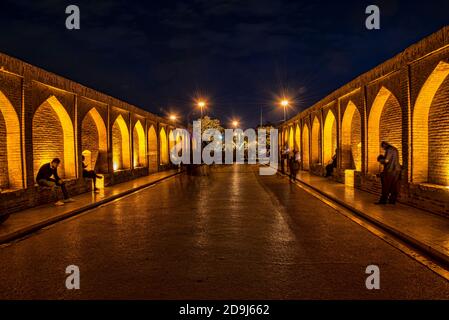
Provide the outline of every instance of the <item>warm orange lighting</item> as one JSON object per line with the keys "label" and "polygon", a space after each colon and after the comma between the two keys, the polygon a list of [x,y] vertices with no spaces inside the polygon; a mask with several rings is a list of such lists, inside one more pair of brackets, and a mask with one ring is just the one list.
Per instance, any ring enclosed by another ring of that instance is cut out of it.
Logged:
{"label": "warm orange lighting", "polygon": [[203,101],[199,101],[198,104],[199,107],[202,108],[206,107],[206,102]]}
{"label": "warm orange lighting", "polygon": [[284,98],[281,102],[281,106],[286,107],[288,107],[290,103],[289,100],[285,99]]}
{"label": "warm orange lighting", "polygon": [[232,123],[232,125],[234,128],[238,127],[239,123],[238,121],[234,120]]}
{"label": "warm orange lighting", "polygon": [[170,115],[170,120],[175,121],[177,120],[177,116],[175,115]]}

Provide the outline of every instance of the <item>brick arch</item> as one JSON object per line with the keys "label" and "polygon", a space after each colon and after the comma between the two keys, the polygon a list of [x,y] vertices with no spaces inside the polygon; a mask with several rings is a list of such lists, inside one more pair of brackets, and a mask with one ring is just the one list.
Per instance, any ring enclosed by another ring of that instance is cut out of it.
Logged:
{"label": "brick arch", "polygon": [[85,164],[88,165],[88,169],[94,169],[100,172],[107,172],[108,168],[107,161],[107,130],[103,119],[96,108],[92,108],[85,116],[82,121],[81,128],[81,140],[82,152],[85,157]]}
{"label": "brick arch", "polygon": [[160,154],[160,162],[162,165],[169,164],[169,157],[168,142],[167,135],[164,127],[163,126],[160,130],[159,134]]}
{"label": "brick arch", "polygon": [[[448,108],[447,101],[449,97],[449,84],[448,80],[449,70],[449,63],[444,62],[440,62],[426,81],[420,91],[416,101],[413,113],[413,147],[412,152],[413,182],[418,183],[428,182],[438,184],[449,185],[449,164],[448,160],[449,146],[442,137],[449,137],[449,126],[448,117],[446,116]],[[431,122],[432,117],[437,115],[438,119],[434,127]],[[429,158],[432,158],[432,167],[429,169]],[[439,97],[445,98],[440,101]]]}
{"label": "brick arch", "polygon": [[312,164],[315,164],[320,163],[321,155],[321,127],[320,122],[317,116],[316,115],[312,123],[312,131],[311,152],[311,160]]}
{"label": "brick arch", "polygon": [[302,137],[302,156],[303,168],[304,170],[308,170],[310,169],[309,164],[309,154],[310,150],[309,145],[309,129],[307,125],[305,124],[303,128]]}
{"label": "brick arch", "polygon": [[296,124],[295,129],[295,147],[299,152],[301,149],[301,136],[299,124]]}
{"label": "brick arch", "polygon": [[121,115],[119,115],[114,122],[112,129],[112,145],[113,165],[114,171],[118,170],[129,169],[130,167],[130,150],[129,133],[128,128],[125,121]]}
{"label": "brick arch", "polygon": [[0,157],[2,166],[0,168],[0,189],[19,189],[23,188],[23,177],[22,168],[21,149],[20,124],[18,116],[14,108],[8,98],[0,91],[0,149],[1,147]]}
{"label": "brick arch", "polygon": [[294,139],[294,127],[292,126],[290,126],[289,130],[288,143],[290,150],[293,150],[295,146]]}
{"label": "brick arch", "polygon": [[333,155],[334,155],[337,148],[337,130],[336,119],[334,113],[329,109],[324,125],[323,136],[323,163],[326,164],[331,160]]}
{"label": "brick arch", "polygon": [[59,176],[65,178],[73,178],[76,176],[75,165],[74,131],[72,121],[69,115],[64,107],[55,96],[51,96],[38,107],[33,117],[32,131],[33,141],[33,164],[35,176],[42,165],[49,162],[56,157],[60,158],[62,162],[58,170]]}
{"label": "brick arch", "polygon": [[153,125],[151,125],[148,131],[148,145],[149,163],[149,167],[151,172],[153,172],[157,171],[158,165],[158,149],[157,134],[155,129]]}
{"label": "brick arch", "polygon": [[342,136],[342,169],[354,169],[361,172],[361,116],[359,111],[355,104],[351,101],[349,101],[344,114],[342,122],[342,130],[341,128]]}
{"label": "brick arch", "polygon": [[146,149],[145,145],[146,145],[144,128],[143,127],[140,121],[141,120],[137,120],[133,130],[133,166],[136,167],[141,167],[145,166],[146,162]]}
{"label": "brick arch", "polygon": [[370,110],[368,121],[368,172],[373,174],[378,172],[380,169],[377,159],[378,155],[385,153],[380,147],[381,141],[385,141],[396,147],[399,151],[400,163],[402,160],[402,110],[397,99],[389,90],[384,87],[382,87],[379,91]]}

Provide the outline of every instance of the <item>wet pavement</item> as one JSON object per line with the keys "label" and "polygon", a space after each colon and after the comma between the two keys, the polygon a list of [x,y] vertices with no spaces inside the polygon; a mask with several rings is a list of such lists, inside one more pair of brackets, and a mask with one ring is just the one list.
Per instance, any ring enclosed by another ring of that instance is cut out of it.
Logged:
{"label": "wet pavement", "polygon": [[[449,282],[350,220],[280,176],[259,176],[257,167],[243,166],[222,166],[211,171],[209,176],[199,177],[179,176],[47,228],[22,240],[0,248],[0,298],[55,299],[311,299],[449,299]],[[370,291],[365,288],[365,270],[368,265],[380,266],[381,290]],[[65,289],[66,267],[73,264],[79,266],[81,274],[81,290],[69,290]]]}

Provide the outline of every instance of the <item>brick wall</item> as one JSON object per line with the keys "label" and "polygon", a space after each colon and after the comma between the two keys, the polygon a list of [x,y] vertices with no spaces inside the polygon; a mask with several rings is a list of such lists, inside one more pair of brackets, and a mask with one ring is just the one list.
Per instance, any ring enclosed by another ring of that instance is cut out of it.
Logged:
{"label": "brick wall", "polygon": [[449,76],[443,83],[437,92],[430,107],[429,118],[429,141],[428,182],[445,186],[449,185]]}
{"label": "brick wall", "polygon": [[7,156],[6,124],[2,114],[0,111],[0,189],[8,189],[9,187],[8,161]]}
{"label": "brick wall", "polygon": [[52,159],[57,158],[61,159],[61,163],[58,169],[58,174],[61,178],[65,178],[64,149],[64,142],[61,138],[63,135],[63,129],[58,116],[53,109],[48,103],[44,103],[37,111],[34,116],[33,121],[33,158],[34,162],[33,166],[34,178],[42,165],[51,161]]}
{"label": "brick wall", "polygon": [[90,114],[87,114],[82,122],[81,145],[82,153],[86,150],[90,152],[90,159],[86,159],[85,164],[88,165],[88,170],[92,170],[96,168],[96,163],[98,158],[99,152],[99,136],[96,123]]}
{"label": "brick wall", "polygon": [[379,127],[379,154],[384,154],[384,151],[380,149],[380,144],[382,141],[386,141],[397,148],[399,152],[400,162],[403,163],[402,160],[402,110],[400,105],[396,98],[392,94],[388,99],[384,106],[380,120]]}
{"label": "brick wall", "polygon": [[122,142],[122,134],[117,122],[113,124],[112,133],[112,149],[114,168],[115,169],[119,170],[124,168],[123,164],[122,147],[123,143]]}

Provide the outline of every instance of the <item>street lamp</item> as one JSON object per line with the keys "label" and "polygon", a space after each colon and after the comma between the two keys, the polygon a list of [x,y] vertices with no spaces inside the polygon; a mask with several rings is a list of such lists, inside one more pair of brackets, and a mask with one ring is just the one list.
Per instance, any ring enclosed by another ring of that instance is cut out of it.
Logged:
{"label": "street lamp", "polygon": [[282,103],[280,103],[284,110],[284,123],[286,120],[286,108],[290,105],[290,101],[286,99],[284,99],[280,102]]}
{"label": "street lamp", "polygon": [[199,102],[198,100],[197,106],[200,108],[201,112],[201,118],[203,118],[203,108],[207,107],[206,106],[206,102],[201,100]]}
{"label": "street lamp", "polygon": [[240,123],[236,120],[232,121],[232,126],[235,128],[237,128],[239,124]]}
{"label": "street lamp", "polygon": [[171,121],[176,121],[177,120],[177,116],[175,115],[170,115],[170,117],[169,117]]}

